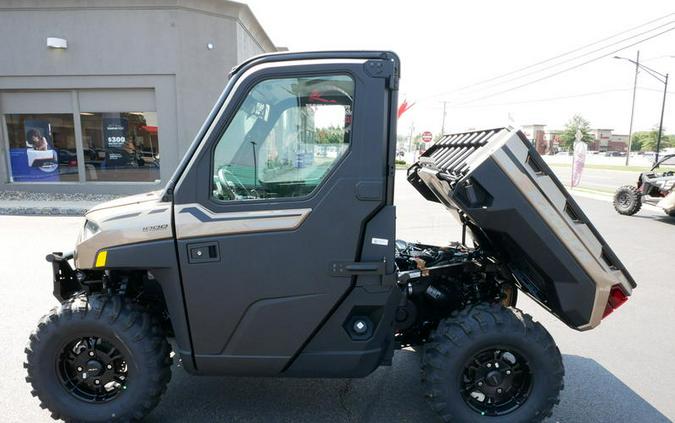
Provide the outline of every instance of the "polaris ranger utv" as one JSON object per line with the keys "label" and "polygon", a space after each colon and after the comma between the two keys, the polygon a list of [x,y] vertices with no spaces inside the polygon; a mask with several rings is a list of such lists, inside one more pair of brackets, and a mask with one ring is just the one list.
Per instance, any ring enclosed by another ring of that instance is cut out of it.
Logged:
{"label": "polaris ranger utv", "polygon": [[653,165],[649,172],[641,173],[638,179],[636,186],[627,185],[621,187],[615,192],[613,204],[615,209],[619,214],[628,215],[633,215],[641,209],[643,203],[654,205],[663,209],[666,214],[675,217],[675,172],[671,170],[667,170],[662,172],[655,172],[660,166],[675,165],[675,155],[667,155]]}
{"label": "polaris ranger utv", "polygon": [[427,200],[441,203],[464,225],[465,239],[442,246],[396,241],[394,195],[398,58],[391,52],[316,52],[271,54],[254,57],[235,68],[226,87],[177,170],[163,190],[104,203],[88,212],[74,253],[52,253],[54,296],[62,303],[43,318],[30,338],[25,365],[33,392],[54,417],[70,421],[126,421],[142,419],[157,404],[170,378],[171,350],[190,374],[352,378],[367,376],[379,366],[391,364],[395,349],[412,346],[422,351],[422,382],[431,406],[444,421],[538,422],[550,414],[563,385],[563,363],[553,339],[541,325],[515,307],[519,289],[575,330],[589,330],[630,297],[635,281],[521,132],[505,128],[445,135],[408,171],[407,179]]}

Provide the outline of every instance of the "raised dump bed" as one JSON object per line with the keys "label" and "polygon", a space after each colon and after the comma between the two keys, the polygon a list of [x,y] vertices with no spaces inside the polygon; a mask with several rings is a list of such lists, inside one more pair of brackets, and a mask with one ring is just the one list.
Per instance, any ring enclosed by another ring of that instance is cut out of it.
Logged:
{"label": "raised dump bed", "polygon": [[475,240],[499,257],[505,258],[522,289],[573,328],[584,330],[597,326],[605,314],[611,311],[611,304],[628,296],[636,285],[634,280],[594,226],[521,131],[509,127],[446,135],[424,153],[420,159],[408,170],[408,181],[428,200],[442,203],[449,209],[455,211],[472,232]]}

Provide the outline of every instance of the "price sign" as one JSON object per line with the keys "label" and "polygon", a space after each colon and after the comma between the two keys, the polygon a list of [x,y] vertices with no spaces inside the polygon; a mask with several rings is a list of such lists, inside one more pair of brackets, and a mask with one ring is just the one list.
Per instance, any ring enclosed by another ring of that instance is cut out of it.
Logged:
{"label": "price sign", "polygon": [[125,165],[124,160],[124,148],[127,141],[128,127],[128,123],[127,119],[119,118],[103,118],[103,129],[106,151],[106,166],[121,166]]}

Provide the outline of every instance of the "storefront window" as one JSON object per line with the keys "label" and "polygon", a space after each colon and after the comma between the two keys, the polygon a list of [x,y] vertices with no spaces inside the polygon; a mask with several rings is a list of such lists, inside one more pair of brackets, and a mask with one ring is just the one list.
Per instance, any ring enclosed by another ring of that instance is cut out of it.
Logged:
{"label": "storefront window", "polygon": [[75,134],[72,114],[5,114],[9,141],[12,182],[78,182],[78,174]]}
{"label": "storefront window", "polygon": [[95,113],[81,112],[81,118],[86,181],[147,182],[153,182],[160,180],[157,116],[155,112],[131,112]]}

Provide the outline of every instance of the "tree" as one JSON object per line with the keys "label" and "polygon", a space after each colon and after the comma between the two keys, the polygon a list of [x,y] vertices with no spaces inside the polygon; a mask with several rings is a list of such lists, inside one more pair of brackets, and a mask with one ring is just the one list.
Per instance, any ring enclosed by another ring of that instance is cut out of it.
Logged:
{"label": "tree", "polygon": [[[647,151],[655,151],[658,135],[658,126],[654,126],[650,131],[639,131],[633,134],[632,141],[632,147],[634,150]],[[666,135],[664,127],[662,135],[660,149],[673,146],[674,142],[673,136]]]}
{"label": "tree", "polygon": [[321,128],[316,131],[316,144],[339,144],[344,142],[344,130],[342,127],[334,126],[330,126],[326,128]]}
{"label": "tree", "polygon": [[631,151],[633,152],[637,151],[641,151],[642,147],[642,141],[640,136],[641,132],[636,132],[632,134],[631,145]]}
{"label": "tree", "polygon": [[565,149],[571,149],[576,138],[576,134],[577,130],[581,130],[582,137],[581,141],[588,143],[593,142],[594,138],[590,132],[590,123],[579,114],[575,114],[567,123],[564,130],[560,135],[560,140]]}

